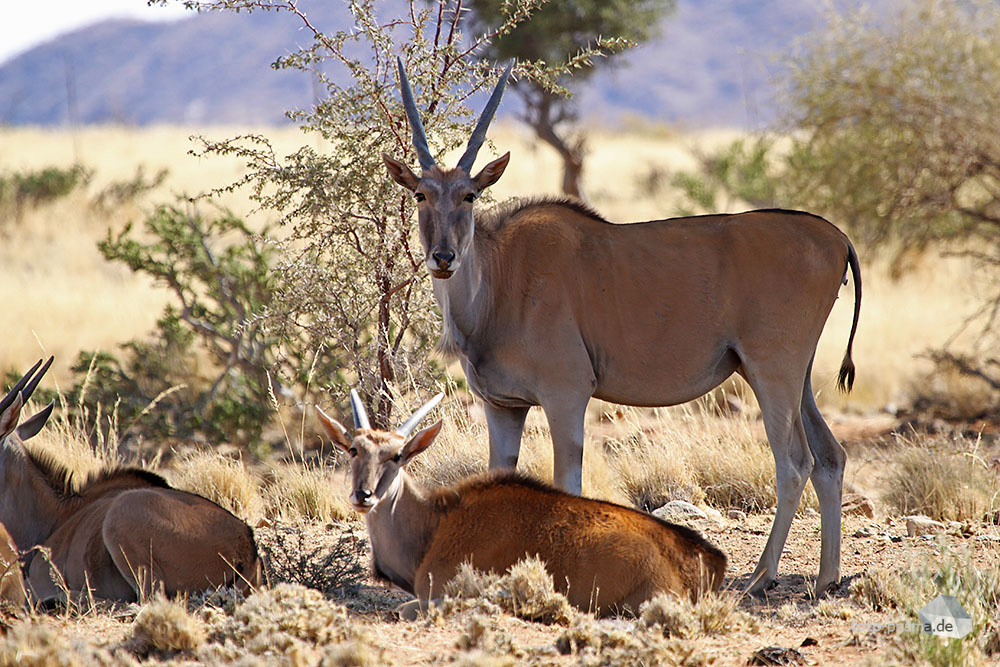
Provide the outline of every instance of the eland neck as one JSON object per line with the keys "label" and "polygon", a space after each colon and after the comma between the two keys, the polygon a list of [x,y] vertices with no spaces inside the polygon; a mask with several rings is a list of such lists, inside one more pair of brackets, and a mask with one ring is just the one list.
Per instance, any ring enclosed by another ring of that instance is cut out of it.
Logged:
{"label": "eland neck", "polygon": [[481,336],[485,328],[484,313],[489,312],[489,301],[492,297],[490,286],[484,260],[484,252],[478,239],[474,239],[460,269],[449,279],[432,278],[434,295],[442,311],[443,327],[442,346],[446,352],[459,352],[468,358],[474,357],[472,342]]}
{"label": "eland neck", "polygon": [[406,590],[413,592],[416,572],[427,550],[429,542],[438,523],[437,513],[432,503],[428,501],[422,488],[401,469],[397,478],[382,500],[366,514],[366,523],[378,573]]}
{"label": "eland neck", "polygon": [[67,500],[60,496],[26,453],[22,445],[4,441],[0,443],[0,511],[0,520],[6,527],[18,549],[23,551],[43,543],[51,534],[66,509]]}

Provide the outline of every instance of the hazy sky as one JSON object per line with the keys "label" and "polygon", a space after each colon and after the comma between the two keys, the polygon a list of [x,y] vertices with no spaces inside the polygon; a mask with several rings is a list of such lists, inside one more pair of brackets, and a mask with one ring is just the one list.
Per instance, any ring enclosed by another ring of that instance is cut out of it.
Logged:
{"label": "hazy sky", "polygon": [[109,18],[136,18],[148,20],[168,20],[182,17],[186,13],[179,3],[162,6],[148,7],[145,0],[27,0],[21,1],[4,2],[3,15],[0,21],[0,63],[38,44],[46,41],[62,33]]}

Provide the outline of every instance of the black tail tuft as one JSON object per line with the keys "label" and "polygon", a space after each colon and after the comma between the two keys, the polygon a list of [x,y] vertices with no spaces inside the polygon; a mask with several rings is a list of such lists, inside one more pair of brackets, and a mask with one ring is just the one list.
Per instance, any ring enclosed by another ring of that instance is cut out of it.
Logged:
{"label": "black tail tuft", "polygon": [[857,329],[860,312],[862,289],[859,261],[855,250],[852,245],[848,244],[847,266],[851,271],[854,284],[854,293],[855,299],[852,325],[844,358],[838,376],[838,387],[843,392],[850,392],[853,386],[855,377],[855,367],[852,357],[852,351],[853,343]]}
{"label": "black tail tuft", "polygon": [[837,383],[838,387],[841,392],[848,393],[852,390],[855,377],[855,366],[852,360],[849,356],[845,356],[839,371]]}

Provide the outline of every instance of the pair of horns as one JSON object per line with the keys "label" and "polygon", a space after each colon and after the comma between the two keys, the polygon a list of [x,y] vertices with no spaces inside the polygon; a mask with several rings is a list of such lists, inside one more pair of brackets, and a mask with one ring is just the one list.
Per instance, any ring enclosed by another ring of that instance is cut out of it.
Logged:
{"label": "pair of horns", "polygon": [[[486,132],[499,105],[507,81],[514,63],[511,62],[501,76],[488,101],[477,123],[463,155],[458,162],[458,166],[469,175],[479,150],[485,139]],[[420,116],[415,104],[413,96],[401,59],[397,58],[402,98],[407,117],[412,129],[412,143],[417,152],[418,160],[422,169],[427,170],[435,166],[436,162],[430,152]]]}
{"label": "pair of horns", "polygon": [[26,403],[33,393],[42,378],[52,363],[54,358],[50,356],[42,367],[42,360],[40,360],[27,372],[0,402],[0,415],[15,402],[17,395],[20,394],[22,404]]}
{"label": "pair of horns", "polygon": [[[443,398],[444,393],[438,393],[414,413],[406,422],[396,429],[396,433],[404,437],[408,437],[420,422]],[[371,428],[369,420],[364,406],[356,390],[352,389],[350,394],[355,430]]]}

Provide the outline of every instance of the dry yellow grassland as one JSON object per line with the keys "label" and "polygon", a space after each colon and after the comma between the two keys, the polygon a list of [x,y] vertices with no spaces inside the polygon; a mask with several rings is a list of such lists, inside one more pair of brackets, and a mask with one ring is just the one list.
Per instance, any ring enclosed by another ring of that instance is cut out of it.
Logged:
{"label": "dry yellow grassland", "polygon": [[[71,165],[76,159],[96,172],[85,192],[26,213],[20,224],[0,220],[0,265],[3,271],[0,294],[7,334],[0,355],[0,368],[25,367],[41,354],[56,354],[55,378],[65,383],[68,368],[79,349],[112,349],[118,343],[149,331],[170,295],[144,278],[104,262],[94,245],[99,238],[131,221],[139,223],[151,205],[233,182],[243,173],[243,165],[233,158],[198,158],[188,155],[193,133],[221,139],[247,131],[239,128],[150,128],[92,127],[71,132],[12,128],[0,128],[0,171]],[[912,383],[929,369],[926,363],[913,358],[927,348],[940,345],[956,330],[975,304],[976,272],[968,262],[930,252],[915,260],[915,268],[898,281],[891,280],[885,260],[868,261],[862,254],[864,293],[862,315],[855,350],[859,378],[852,396],[837,396],[833,383],[847,339],[853,305],[853,288],[844,287],[821,341],[813,380],[822,406],[872,411],[891,403],[905,404]],[[668,189],[651,196],[642,184],[652,169],[665,173],[696,167],[696,154],[708,152],[740,136],[731,130],[678,135],[648,127],[630,132],[592,131],[588,143],[591,153],[585,172],[585,188],[597,209],[616,223],[672,216]],[[517,126],[501,125],[491,138],[496,151],[511,150],[512,163],[491,194],[498,201],[515,196],[557,195],[560,168],[555,154]],[[140,165],[148,176],[165,167],[169,178],[139,206],[128,206],[109,215],[88,206],[89,199],[110,182],[132,178]],[[292,128],[265,130],[281,155],[308,141],[324,151],[331,148]],[[257,224],[274,221],[271,212],[254,212],[245,192],[224,196],[220,203],[250,217]]]}

